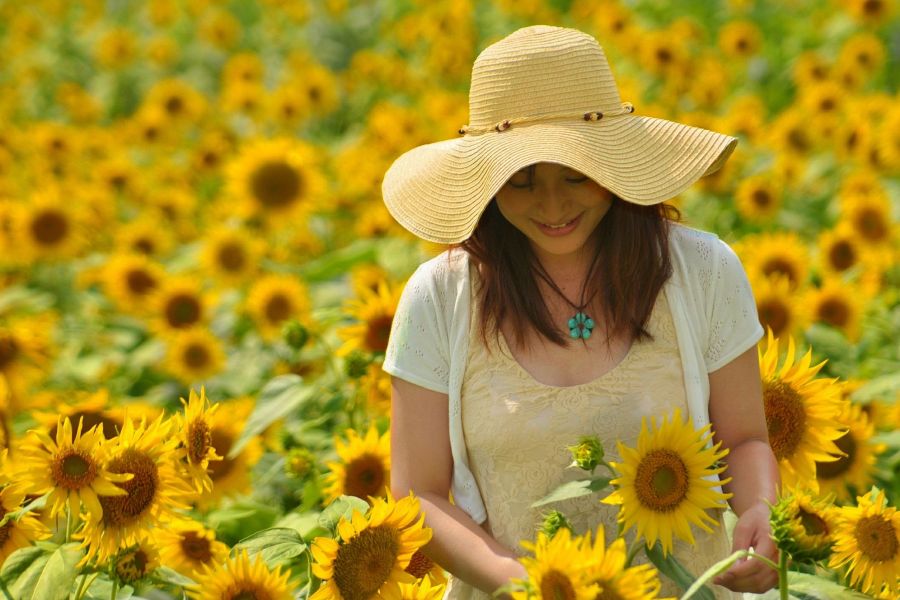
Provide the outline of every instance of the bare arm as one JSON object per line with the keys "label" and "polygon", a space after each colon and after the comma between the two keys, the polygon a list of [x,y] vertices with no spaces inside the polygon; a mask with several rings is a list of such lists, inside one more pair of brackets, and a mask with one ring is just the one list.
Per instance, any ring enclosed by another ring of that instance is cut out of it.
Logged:
{"label": "bare arm", "polygon": [[[732,477],[732,482],[722,487],[733,494],[730,504],[739,518],[734,533],[734,549],[745,549],[753,545],[755,551],[776,562],[778,553],[770,537],[768,502],[775,503],[779,479],[777,462],[769,444],[763,402],[757,350],[754,346],[720,369],[709,374],[710,388],[709,411],[715,438],[730,450],[727,460],[728,469],[725,474]],[[773,570],[760,561],[752,560],[738,563],[715,581],[736,591],[762,592],[772,588],[777,582],[777,576]]]}
{"label": "bare arm", "polygon": [[391,452],[391,491],[396,496],[406,496],[411,489],[420,500],[426,523],[433,531],[433,538],[422,550],[427,556],[462,580],[488,593],[507,583],[511,577],[525,577],[525,570],[517,561],[513,552],[501,545],[462,510],[448,502],[453,465],[449,437],[448,396],[396,378],[392,377]]}

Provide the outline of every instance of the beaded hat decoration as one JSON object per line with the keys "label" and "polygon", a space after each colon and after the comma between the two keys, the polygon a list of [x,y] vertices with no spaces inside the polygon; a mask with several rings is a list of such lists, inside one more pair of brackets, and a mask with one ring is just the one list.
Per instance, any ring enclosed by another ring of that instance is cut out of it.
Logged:
{"label": "beaded hat decoration", "polygon": [[537,162],[559,163],[580,172],[626,201],[643,205],[656,204],[676,196],[700,178],[718,170],[734,150],[738,138],[667,120],[634,114],[634,105],[622,101],[601,45],[591,36],[575,29],[538,25],[522,28],[482,50],[473,66],[469,95],[470,123],[459,129],[460,137],[419,146],[400,155],[386,171],[381,188],[386,208],[401,225],[422,239],[445,244],[462,242],[471,235],[490,200],[515,172]]}

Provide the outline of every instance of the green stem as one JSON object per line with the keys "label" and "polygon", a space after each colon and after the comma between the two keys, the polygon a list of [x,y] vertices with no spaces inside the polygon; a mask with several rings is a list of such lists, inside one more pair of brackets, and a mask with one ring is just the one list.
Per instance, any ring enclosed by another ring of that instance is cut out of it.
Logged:
{"label": "green stem", "polygon": [[1,578],[0,581],[0,589],[7,600],[14,600],[13,596],[12,596],[7,587],[5,582]]}
{"label": "green stem", "polygon": [[788,585],[788,553],[781,550],[780,555],[778,568],[780,600],[789,600]]}
{"label": "green stem", "polygon": [[117,596],[118,586],[118,579],[114,577],[112,582],[112,586],[111,591],[110,600],[116,600]]}
{"label": "green stem", "polygon": [[[85,590],[85,586],[89,576],[85,573],[81,575],[81,580],[74,596],[74,600],[81,600],[83,594]],[[94,577],[91,578],[92,582],[96,575],[94,573]]]}
{"label": "green stem", "polygon": [[71,531],[71,523],[72,519],[71,510],[67,502],[66,509],[66,524],[65,543],[69,543],[70,539]]}
{"label": "green stem", "polygon": [[639,539],[635,539],[631,545],[627,554],[626,560],[624,568],[630,567],[636,555],[644,545]]}

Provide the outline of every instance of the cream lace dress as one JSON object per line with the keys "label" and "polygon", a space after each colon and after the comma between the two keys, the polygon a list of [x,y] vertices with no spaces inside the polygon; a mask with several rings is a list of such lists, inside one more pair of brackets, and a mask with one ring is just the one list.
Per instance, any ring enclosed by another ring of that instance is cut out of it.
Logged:
{"label": "cream lace dress", "polygon": [[[634,343],[624,359],[607,373],[587,383],[563,388],[537,382],[513,357],[502,334],[490,354],[476,331],[477,313],[471,318],[469,351],[462,393],[462,417],[468,457],[489,517],[483,526],[502,544],[521,555],[526,554],[519,541],[533,539],[541,521],[541,511],[552,507],[566,514],[578,533],[593,532],[603,523],[608,544],[615,536],[617,507],[599,503],[608,491],[533,509],[530,505],[564,482],[585,476],[583,471],[564,468],[572,461],[566,446],[574,444],[581,435],[594,434],[602,440],[608,461],[620,461],[616,440],[634,447],[644,418],[668,415],[678,406],[687,415],[681,364],[672,318],[664,293],[660,293],[648,324],[653,342]],[[692,547],[676,538],[675,557],[695,575],[731,552],[720,510],[710,514],[720,522],[712,535],[693,526],[696,542]],[[487,599],[491,596],[451,576],[444,598],[461,599]],[[680,596],[677,586],[662,576],[664,596]],[[739,599],[743,596],[713,585],[719,599]],[[643,553],[636,562],[646,562]]]}

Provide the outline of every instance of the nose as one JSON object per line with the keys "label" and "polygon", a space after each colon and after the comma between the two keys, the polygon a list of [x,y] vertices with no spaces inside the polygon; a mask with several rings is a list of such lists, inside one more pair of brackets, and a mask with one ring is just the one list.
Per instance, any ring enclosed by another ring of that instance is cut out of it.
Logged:
{"label": "nose", "polygon": [[555,223],[560,219],[568,216],[571,211],[571,200],[565,187],[560,185],[548,184],[536,190],[539,198],[538,211],[542,219],[547,223]]}

